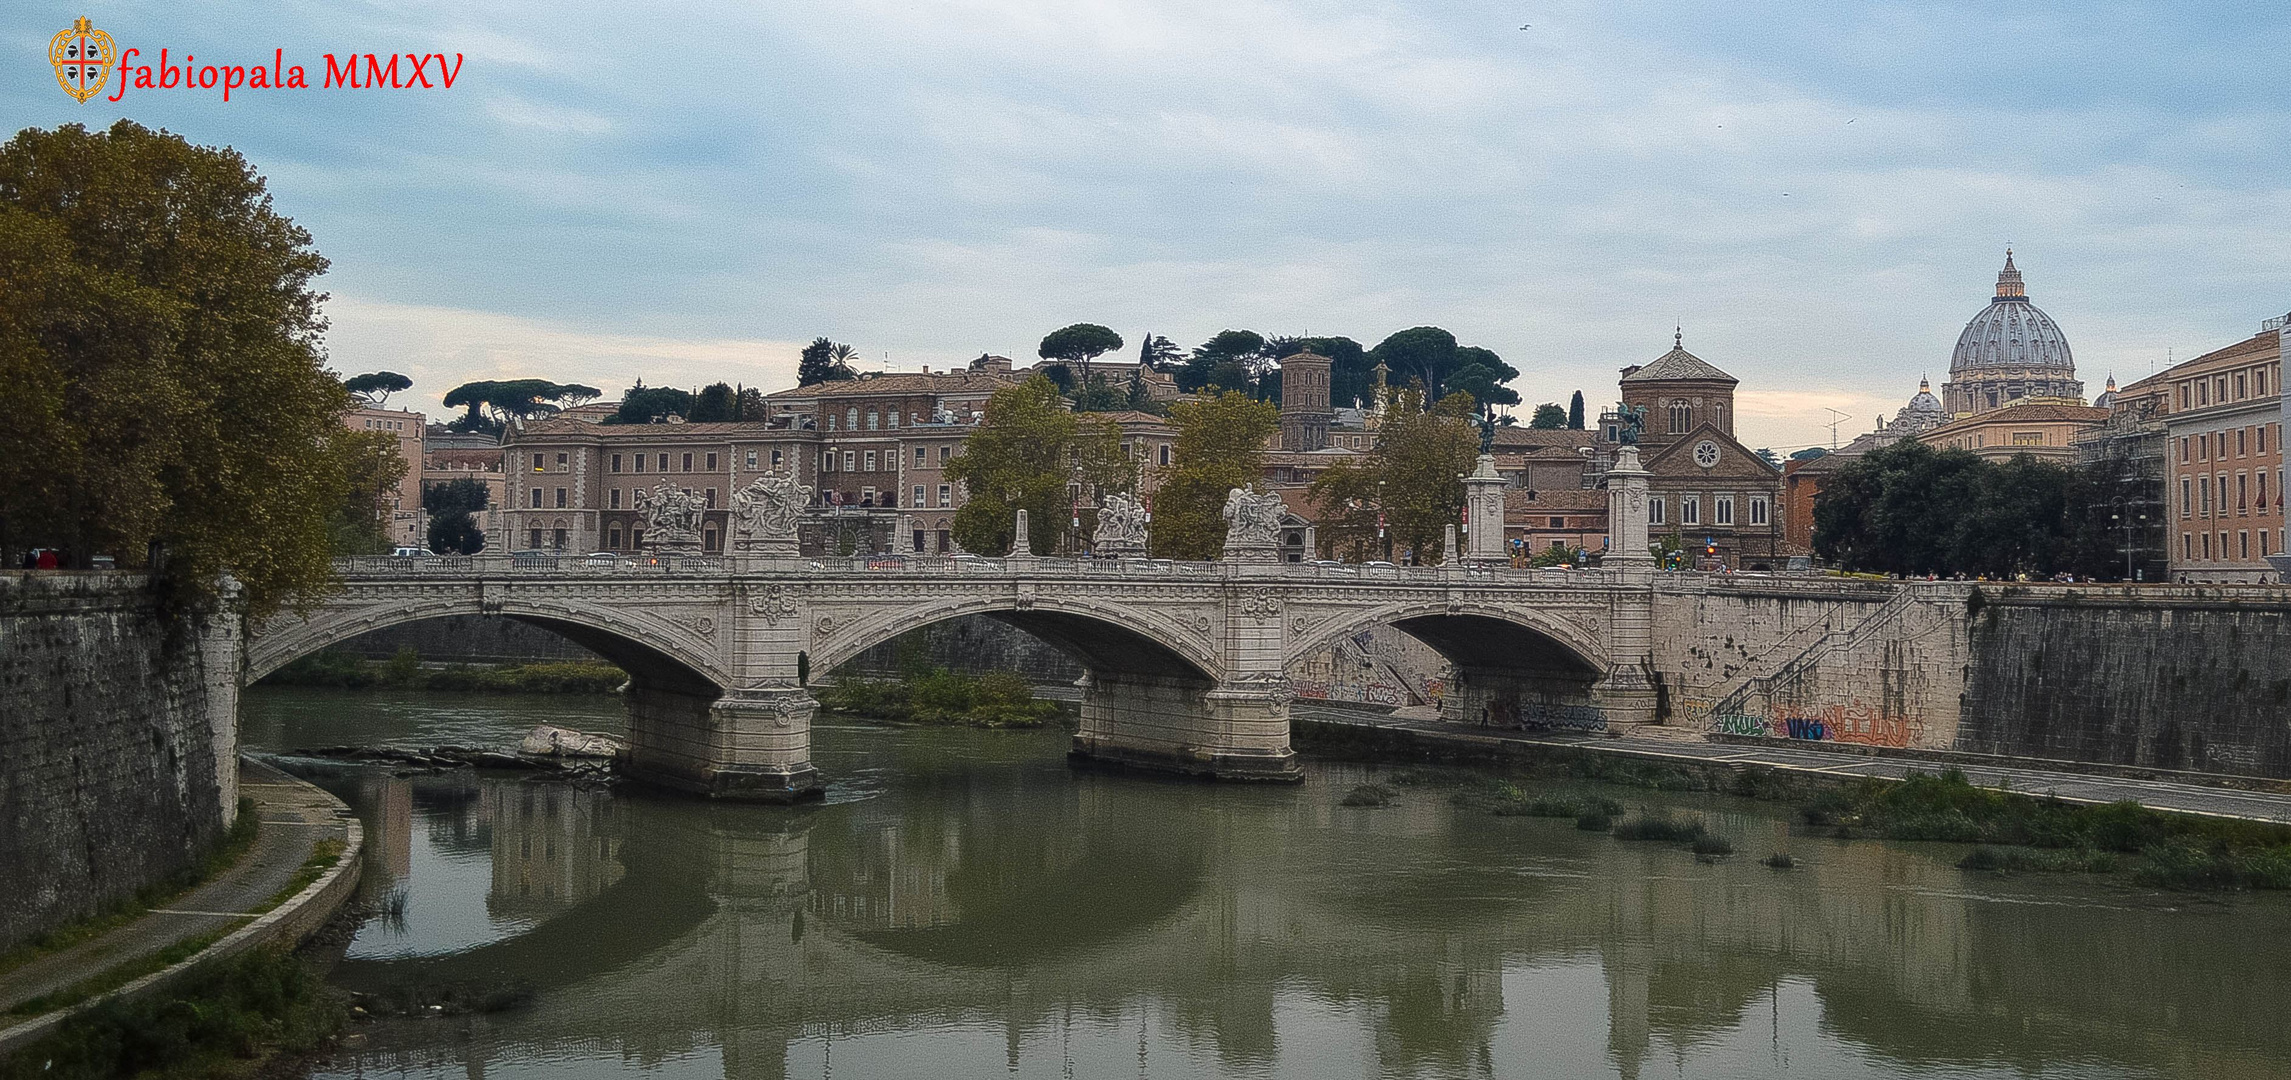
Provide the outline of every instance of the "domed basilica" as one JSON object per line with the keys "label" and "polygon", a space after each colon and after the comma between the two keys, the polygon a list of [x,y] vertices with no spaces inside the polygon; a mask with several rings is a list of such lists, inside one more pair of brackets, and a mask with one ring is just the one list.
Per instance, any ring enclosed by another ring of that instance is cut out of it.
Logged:
{"label": "domed basilica", "polygon": [[1962,417],[2001,408],[2019,399],[2048,399],[2061,404],[2083,404],[2083,387],[2076,377],[2071,349],[2056,322],[2031,302],[2009,250],[1990,303],[1968,323],[1958,339],[1951,359],[1950,376],[1941,391],[1942,406],[1951,417]]}

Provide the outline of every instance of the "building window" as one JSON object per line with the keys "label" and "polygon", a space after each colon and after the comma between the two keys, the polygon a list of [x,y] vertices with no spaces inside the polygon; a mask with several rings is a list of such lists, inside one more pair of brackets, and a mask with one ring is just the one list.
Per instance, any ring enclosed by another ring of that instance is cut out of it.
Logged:
{"label": "building window", "polygon": [[877,430],[879,427],[879,418],[880,414],[876,411],[872,410],[867,413],[867,430]]}
{"label": "building window", "polygon": [[608,528],[608,538],[607,549],[612,550],[621,550],[621,545],[623,533],[621,527],[617,524]]}
{"label": "building window", "polygon": [[545,471],[544,462],[544,455],[538,452],[532,454],[531,460],[532,470],[537,473]]}
{"label": "building window", "polygon": [[707,453],[705,456],[705,470],[711,472],[715,472],[718,467],[718,455],[715,453]]}
{"label": "building window", "polygon": [[912,551],[919,554],[925,552],[926,542],[926,535],[925,530],[917,529],[912,531]]}
{"label": "building window", "polygon": [[925,506],[925,487],[921,485],[914,485],[911,489],[910,507],[919,507]]}
{"label": "building window", "polygon": [[2208,517],[2211,507],[2211,484],[2209,478],[2202,478],[2206,481],[2198,491],[2199,495],[2198,506],[2198,512]]}
{"label": "building window", "polygon": [[530,548],[536,550],[543,548],[543,529],[536,527],[530,530]]}
{"label": "building window", "polygon": [[1548,519],[1548,527],[1552,529],[1560,529],[1564,528],[1565,520],[1563,516],[1550,516]]}
{"label": "building window", "polygon": [[2238,559],[2250,559],[2249,530],[2238,531],[2237,537]]}
{"label": "building window", "polygon": [[859,412],[855,406],[847,409],[846,424],[846,429],[855,431],[858,430],[859,418]]}
{"label": "building window", "polygon": [[2239,514],[2248,513],[2249,509],[2246,474],[2239,473],[2236,477],[2236,506]]}
{"label": "building window", "polygon": [[1680,500],[1680,524],[1685,525],[1699,525],[1699,496],[1682,496]]}
{"label": "building window", "polygon": [[716,508],[717,502],[717,489],[713,487],[705,488],[704,496],[706,509],[712,509]]}
{"label": "building window", "polygon": [[1158,446],[1159,460],[1159,464],[1163,466],[1167,466],[1171,464],[1171,444],[1167,443],[1163,443]]}
{"label": "building window", "polygon": [[610,471],[617,474],[623,472],[623,457],[619,454],[613,454],[610,458]]}
{"label": "building window", "polygon": [[875,501],[876,489],[870,486],[862,488],[861,492],[860,505],[865,506],[875,506]]}
{"label": "building window", "polygon": [[638,473],[642,473],[646,471],[646,467],[647,455],[640,453],[633,456],[634,472]]}
{"label": "building window", "polygon": [[540,488],[528,488],[528,509],[537,509],[541,508],[542,493]]}
{"label": "building window", "polygon": [[782,463],[782,450],[774,448],[771,452],[771,463],[774,468],[779,467]]}
{"label": "building window", "polygon": [[558,453],[556,457],[557,470],[561,472],[565,471],[569,471],[568,456],[563,453]]}
{"label": "building window", "polygon": [[629,546],[633,549],[641,549],[643,545],[644,530],[640,527],[631,527],[629,535]]}
{"label": "building window", "polygon": [[680,463],[681,467],[679,471],[685,473],[689,473],[693,471],[693,460],[694,454],[687,452],[681,455]]}
{"label": "building window", "polygon": [[[668,472],[670,467],[669,458],[669,454],[664,452],[658,454],[657,461],[657,465],[658,471],[663,473]],[[688,462],[686,467],[689,468]]]}
{"label": "building window", "polygon": [[2191,459],[2190,455],[2191,451],[2190,445],[2191,441],[2189,437],[2183,435],[2179,440],[2180,461],[2187,464]]}
{"label": "building window", "polygon": [[2197,406],[2209,405],[2209,381],[2197,382]]}
{"label": "building window", "polygon": [[870,450],[865,452],[864,457],[864,466],[866,471],[871,472],[877,471],[877,451]]}
{"label": "building window", "polygon": [[2211,558],[2212,543],[2211,540],[2211,534],[2207,533],[2201,535],[2202,543],[2202,558],[2207,560]]}
{"label": "building window", "polygon": [[1660,497],[1654,497],[1649,499],[1649,518],[1650,524],[1659,525],[1666,523],[1665,508],[1665,500]]}
{"label": "building window", "polygon": [[826,431],[833,432],[837,430],[837,420],[831,413],[827,418],[827,422]]}
{"label": "building window", "polygon": [[2191,481],[2189,477],[2182,476],[2180,486],[2180,507],[2183,518],[2191,515],[2193,511],[2193,502],[2191,492]]}
{"label": "building window", "polygon": [[1689,421],[1691,417],[1691,411],[1688,405],[1682,402],[1674,402],[1669,407],[1669,432],[1673,434],[1683,434],[1689,430]]}
{"label": "building window", "polygon": [[856,467],[856,454],[852,451],[844,451],[842,454],[842,469],[845,471],[854,471]]}
{"label": "building window", "polygon": [[936,531],[936,553],[945,554],[951,552],[951,532],[947,529],[941,528]]}
{"label": "building window", "polygon": [[2192,551],[2192,539],[2191,535],[2187,533],[2182,533],[2182,560],[2189,560],[2193,558]]}
{"label": "building window", "polygon": [[1734,497],[1721,495],[1715,499],[1715,524],[1726,526],[1734,525]]}
{"label": "building window", "polygon": [[914,463],[916,467],[923,467],[927,465],[927,448],[920,446],[914,447]]}
{"label": "building window", "polygon": [[2034,432],[2015,432],[2012,436],[2012,445],[2019,446],[2044,446],[2043,432],[2039,431]]}
{"label": "building window", "polygon": [[719,550],[719,536],[717,527],[711,522],[703,529],[703,550],[711,552]]}
{"label": "building window", "polygon": [[885,414],[885,424],[886,428],[896,430],[899,425],[899,414],[894,410]]}
{"label": "building window", "polygon": [[568,492],[566,488],[561,487],[554,489],[554,507],[562,509],[568,507]]}
{"label": "building window", "polygon": [[758,461],[758,453],[753,449],[746,451],[745,458],[745,466],[751,469],[757,467]]}
{"label": "building window", "polygon": [[1768,500],[1763,497],[1751,497],[1749,504],[1749,523],[1754,526],[1763,526],[1769,524],[1769,511]]}
{"label": "building window", "polygon": [[943,508],[948,507],[951,502],[951,485],[942,484],[937,487],[937,506]]}
{"label": "building window", "polygon": [[609,508],[617,510],[622,507],[622,489],[614,488],[609,491]]}
{"label": "building window", "polygon": [[952,456],[952,447],[948,445],[941,445],[939,453],[939,462],[943,465],[950,461]]}

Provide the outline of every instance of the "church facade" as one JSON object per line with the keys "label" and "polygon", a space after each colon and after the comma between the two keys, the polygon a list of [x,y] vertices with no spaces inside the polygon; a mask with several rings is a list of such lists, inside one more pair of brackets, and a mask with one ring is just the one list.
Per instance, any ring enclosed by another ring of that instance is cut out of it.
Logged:
{"label": "church facade", "polygon": [[1649,477],[1649,535],[1676,543],[1685,555],[1684,565],[1737,570],[1772,569],[1785,554],[1779,470],[1734,437],[1736,378],[1683,349],[1683,335],[1676,335],[1673,350],[1646,364],[1624,368],[1619,382],[1621,409],[1602,418],[1601,436],[1613,442],[1636,436]]}

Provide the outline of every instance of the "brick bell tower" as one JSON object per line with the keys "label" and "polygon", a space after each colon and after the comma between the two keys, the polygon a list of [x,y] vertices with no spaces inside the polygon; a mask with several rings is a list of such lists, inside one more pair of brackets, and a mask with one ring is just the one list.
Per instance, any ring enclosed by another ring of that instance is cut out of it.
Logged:
{"label": "brick bell tower", "polygon": [[1331,359],[1308,351],[1281,360],[1281,401],[1280,416],[1282,449],[1290,451],[1313,451],[1327,448],[1333,415],[1331,404]]}

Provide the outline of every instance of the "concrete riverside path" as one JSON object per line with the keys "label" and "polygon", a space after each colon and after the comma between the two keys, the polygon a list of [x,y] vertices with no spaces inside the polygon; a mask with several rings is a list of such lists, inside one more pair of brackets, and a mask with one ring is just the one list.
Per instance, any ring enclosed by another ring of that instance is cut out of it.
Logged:
{"label": "concrete riverside path", "polygon": [[[0,974],[0,1058],[50,1030],[78,1008],[108,994],[32,1017],[10,1016],[8,1011],[36,998],[61,993],[115,969],[145,960],[176,944],[203,936],[220,936],[198,954],[164,970],[139,976],[120,990],[132,994],[161,983],[198,962],[274,941],[292,946],[321,924],[355,883],[363,833],[345,805],[325,791],[258,762],[242,758],[240,792],[250,800],[259,824],[253,843],[236,863],[208,882],[111,931],[35,959]],[[332,869],[275,907],[269,906],[310,860],[318,844],[338,840],[344,847]]]}
{"label": "concrete riverside path", "polygon": [[1405,732],[1428,743],[1502,751],[1508,747],[1566,748],[1619,756],[1727,767],[1759,767],[1832,776],[1901,779],[1913,773],[1935,774],[1954,767],[1973,785],[2028,795],[2094,803],[2132,801],[2160,811],[2291,824],[2291,794],[2161,779],[2148,779],[2018,765],[2005,761],[1930,760],[1808,748],[1803,745],[1714,742],[1682,737],[1508,731],[1334,707],[1299,707],[1293,713],[1300,726],[1314,723]]}

